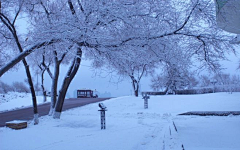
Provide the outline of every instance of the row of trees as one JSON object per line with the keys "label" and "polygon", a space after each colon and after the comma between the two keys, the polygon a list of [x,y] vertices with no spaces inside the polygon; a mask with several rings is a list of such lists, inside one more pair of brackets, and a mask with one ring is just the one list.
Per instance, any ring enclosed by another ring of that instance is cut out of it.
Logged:
{"label": "row of trees", "polygon": [[238,75],[234,75],[221,73],[214,76],[215,77],[210,78],[207,76],[201,76],[200,80],[203,82],[200,82],[200,86],[205,87],[213,87],[215,92],[239,92],[240,90],[240,77]]}
{"label": "row of trees", "polygon": [[165,72],[156,76],[153,76],[151,82],[151,88],[155,91],[161,91],[167,93],[176,94],[177,91],[182,90],[200,90],[206,88],[214,89],[215,92],[239,92],[240,90],[240,77],[237,75],[232,75],[223,73],[219,73],[211,77],[206,75],[195,76],[193,73],[185,72],[185,74],[181,73],[176,74],[177,70],[176,72]]}
{"label": "row of trees", "polygon": [[14,82],[10,85],[0,81],[0,93],[3,94],[10,92],[18,92],[23,93],[21,92],[27,93],[31,92],[30,91],[26,84],[22,82]]}
{"label": "row of trees", "polygon": [[[214,3],[210,0],[193,0],[189,1],[173,0],[166,1],[160,0],[129,0],[125,1],[105,0],[102,1],[92,0],[85,1],[81,0],[60,0],[56,1],[40,0],[26,1],[28,0],[0,0],[0,77],[20,61],[24,64],[34,106],[35,122],[37,124],[37,109],[35,91],[29,66],[34,66],[41,71],[43,77],[46,71],[52,79],[51,98],[51,110],[48,115],[53,115],[53,118],[60,118],[61,113],[66,93],[70,84],[77,72],[83,57],[91,59],[95,67],[108,67],[110,71],[117,71],[120,75],[127,76],[131,79],[133,88],[136,96],[138,96],[139,84],[143,75],[153,72],[155,68],[164,66],[167,75],[173,72],[181,75],[185,73],[179,67],[185,70],[190,67],[193,61],[198,60],[201,65],[213,70],[219,69],[219,65],[218,61],[225,58],[224,53],[235,49],[228,42],[232,37],[216,27]],[[69,69],[59,89],[58,80],[61,64],[69,64]],[[27,33],[21,33],[21,26],[27,26]],[[18,22],[25,19],[24,25]],[[174,86],[174,83],[168,83],[169,86]],[[49,70],[50,66],[53,66],[54,70]],[[44,84],[42,84],[42,90],[45,91]],[[176,69],[180,71],[176,73]]]}

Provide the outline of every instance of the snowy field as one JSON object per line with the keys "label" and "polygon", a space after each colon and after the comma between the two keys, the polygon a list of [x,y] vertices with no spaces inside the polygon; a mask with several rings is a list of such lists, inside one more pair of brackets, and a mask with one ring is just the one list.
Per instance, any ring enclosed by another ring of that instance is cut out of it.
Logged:
{"label": "snowy field", "polygon": [[[88,105],[63,112],[61,119],[55,120],[48,116],[40,117],[40,125],[34,125],[29,120],[28,128],[20,130],[14,130],[4,127],[0,128],[0,150],[7,150],[75,150],[79,149],[86,150],[173,150],[188,150],[240,150],[240,144],[239,140],[240,134],[240,116],[229,116],[225,117],[207,116],[203,117],[199,116],[179,116],[178,114],[190,111],[240,111],[240,93],[235,93],[231,94],[225,93],[214,93],[216,94],[193,95],[183,95],[151,96],[148,109],[144,109],[143,100],[141,97],[137,98],[129,96],[111,99],[103,102],[109,110],[106,113],[106,130],[100,130],[100,115],[98,109],[98,103]],[[173,121],[176,127],[173,126]]]}

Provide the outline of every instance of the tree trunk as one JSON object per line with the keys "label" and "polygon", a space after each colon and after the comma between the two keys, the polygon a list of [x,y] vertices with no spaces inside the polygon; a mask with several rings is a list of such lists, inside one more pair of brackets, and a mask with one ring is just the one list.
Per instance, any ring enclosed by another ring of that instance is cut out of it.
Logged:
{"label": "tree trunk", "polygon": [[139,95],[139,83],[137,82],[135,86],[136,87],[134,93],[137,98]]}
{"label": "tree trunk", "polygon": [[41,73],[41,86],[43,94],[43,102],[46,102],[47,100],[47,93],[44,86],[44,77],[45,69],[43,69]]}
{"label": "tree trunk", "polygon": [[25,69],[27,76],[30,89],[32,97],[33,106],[34,116],[34,123],[35,125],[39,123],[38,114],[37,103],[36,96],[33,83],[32,80],[32,79],[29,67],[25,59],[25,58],[22,60],[25,67]]}
{"label": "tree trunk", "polygon": [[168,85],[164,91],[163,90],[165,96],[166,94],[167,96],[168,89]]}
{"label": "tree trunk", "polygon": [[82,52],[81,48],[78,48],[76,57],[74,59],[70,67],[64,80],[60,91],[59,90],[59,94],[58,99],[56,104],[55,109],[53,116],[53,118],[58,119],[60,119],[61,114],[63,105],[64,103],[65,97],[69,86],[72,80],[75,76],[79,68],[81,62]]}
{"label": "tree trunk", "polygon": [[134,93],[137,98],[138,96],[138,92],[140,91],[136,90],[135,89],[135,93]]}
{"label": "tree trunk", "polygon": [[52,116],[56,103],[57,99],[57,93],[58,81],[60,69],[60,63],[57,59],[56,57],[55,59],[55,69],[54,74],[52,79],[52,83],[51,96],[51,106],[50,108],[49,115]]}
{"label": "tree trunk", "polygon": [[132,85],[134,93],[135,96],[138,97],[139,89],[139,82],[137,82],[137,80],[132,76],[130,76],[132,81]]}
{"label": "tree trunk", "polygon": [[[34,117],[34,125],[38,124],[39,123],[38,114],[37,103],[35,91],[34,86],[33,84],[31,75],[29,67],[25,58],[23,58],[22,61],[24,65],[28,81],[30,90],[31,92],[33,105]],[[16,34],[15,28],[13,28],[14,30],[13,35],[17,45],[20,53],[24,52],[23,51],[22,47],[18,39],[17,32]]]}

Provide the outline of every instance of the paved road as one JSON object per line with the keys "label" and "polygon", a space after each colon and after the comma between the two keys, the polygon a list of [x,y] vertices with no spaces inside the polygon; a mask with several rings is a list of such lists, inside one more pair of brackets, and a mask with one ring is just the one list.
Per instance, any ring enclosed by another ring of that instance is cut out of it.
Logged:
{"label": "paved road", "polygon": [[[33,119],[33,109],[31,106],[30,108],[26,108],[17,110],[0,113],[0,127],[4,127],[6,122],[14,120],[29,120]],[[73,99],[66,99],[64,103],[63,110],[63,111],[68,109],[83,106],[92,103],[103,101],[108,99],[110,98],[85,98],[75,99],[71,98]],[[39,116],[43,116],[48,114],[50,107],[50,103],[46,103],[48,104],[39,105],[38,108],[38,110]]]}

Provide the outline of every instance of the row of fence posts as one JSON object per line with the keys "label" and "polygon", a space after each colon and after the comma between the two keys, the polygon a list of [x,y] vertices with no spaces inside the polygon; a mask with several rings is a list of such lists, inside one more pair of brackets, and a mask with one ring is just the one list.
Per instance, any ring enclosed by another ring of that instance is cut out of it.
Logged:
{"label": "row of fence posts", "polygon": [[[101,130],[106,129],[106,121],[105,112],[107,111],[107,107],[102,103],[99,103],[100,110],[97,111],[100,111],[101,127]],[[150,96],[146,93],[142,93],[143,98],[141,99],[144,99],[144,109],[148,109],[148,99],[150,99]]]}

